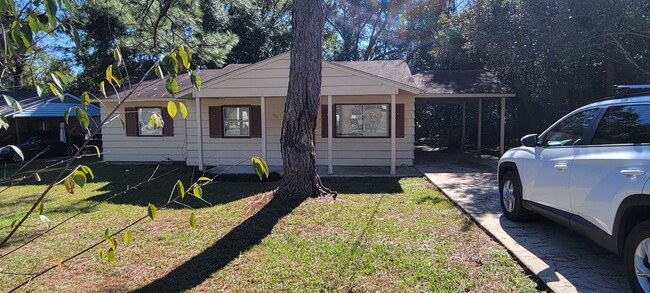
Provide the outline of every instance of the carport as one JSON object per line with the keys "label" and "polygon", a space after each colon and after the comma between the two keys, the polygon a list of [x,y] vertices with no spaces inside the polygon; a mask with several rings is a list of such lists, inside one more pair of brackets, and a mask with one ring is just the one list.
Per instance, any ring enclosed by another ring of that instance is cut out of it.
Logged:
{"label": "carport", "polygon": [[478,123],[477,128],[477,151],[480,156],[482,150],[483,104],[485,100],[492,101],[496,99],[500,101],[499,128],[500,137],[499,142],[499,152],[501,156],[504,152],[505,148],[505,128],[506,102],[508,98],[512,98],[516,97],[511,88],[502,83],[496,76],[489,72],[481,70],[439,70],[435,71],[425,71],[413,75],[415,85],[425,91],[415,97],[415,102],[416,106],[429,103],[448,103],[461,104],[462,108],[462,121],[461,148],[463,148],[466,139],[467,119],[467,107],[468,103],[478,103],[477,119]]}

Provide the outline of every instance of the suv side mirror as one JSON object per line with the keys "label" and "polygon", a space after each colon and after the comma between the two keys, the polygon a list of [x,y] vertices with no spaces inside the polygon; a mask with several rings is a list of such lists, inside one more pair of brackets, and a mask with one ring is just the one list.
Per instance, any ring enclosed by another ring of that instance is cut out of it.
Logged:
{"label": "suv side mirror", "polygon": [[529,147],[536,147],[538,143],[538,135],[536,134],[528,134],[521,138],[521,142],[522,146]]}

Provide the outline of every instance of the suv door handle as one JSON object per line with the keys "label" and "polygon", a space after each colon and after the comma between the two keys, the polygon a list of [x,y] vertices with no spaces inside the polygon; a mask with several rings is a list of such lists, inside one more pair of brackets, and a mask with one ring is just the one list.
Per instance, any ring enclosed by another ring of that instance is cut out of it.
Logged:
{"label": "suv door handle", "polygon": [[568,165],[563,163],[559,163],[559,164],[554,165],[554,169],[555,168],[558,170],[563,171],[568,169]]}
{"label": "suv door handle", "polygon": [[620,171],[620,174],[627,176],[641,176],[645,174],[646,173],[644,170],[632,169],[625,169]]}

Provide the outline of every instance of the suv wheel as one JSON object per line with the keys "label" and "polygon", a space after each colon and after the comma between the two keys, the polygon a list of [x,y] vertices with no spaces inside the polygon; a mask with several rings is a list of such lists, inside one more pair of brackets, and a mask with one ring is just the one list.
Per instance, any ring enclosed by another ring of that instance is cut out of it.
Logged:
{"label": "suv wheel", "polygon": [[629,282],[634,292],[650,292],[650,221],[646,221],[635,226],[628,236],[625,246],[623,255],[624,257],[625,268]]}
{"label": "suv wheel", "polygon": [[513,221],[524,221],[530,219],[531,215],[531,212],[523,207],[522,203],[521,184],[517,175],[511,171],[506,171],[501,177],[499,184],[500,201],[503,214],[509,219]]}

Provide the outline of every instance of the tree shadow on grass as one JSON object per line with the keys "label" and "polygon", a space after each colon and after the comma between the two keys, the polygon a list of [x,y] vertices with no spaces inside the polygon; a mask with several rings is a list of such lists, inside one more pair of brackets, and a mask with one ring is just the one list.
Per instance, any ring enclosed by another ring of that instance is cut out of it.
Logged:
{"label": "tree shadow on grass", "polygon": [[402,193],[404,192],[399,181],[402,178],[394,177],[374,177],[370,178],[326,178],[322,179],[324,185],[336,191],[340,194],[391,194]]}
{"label": "tree shadow on grass", "polygon": [[291,200],[282,200],[274,198],[258,212],[240,224],[212,245],[160,278],[134,291],[135,292],[179,292],[192,289],[203,282],[214,273],[219,271],[246,251],[259,244],[272,230],[279,220],[290,213],[302,203],[305,199]]}

